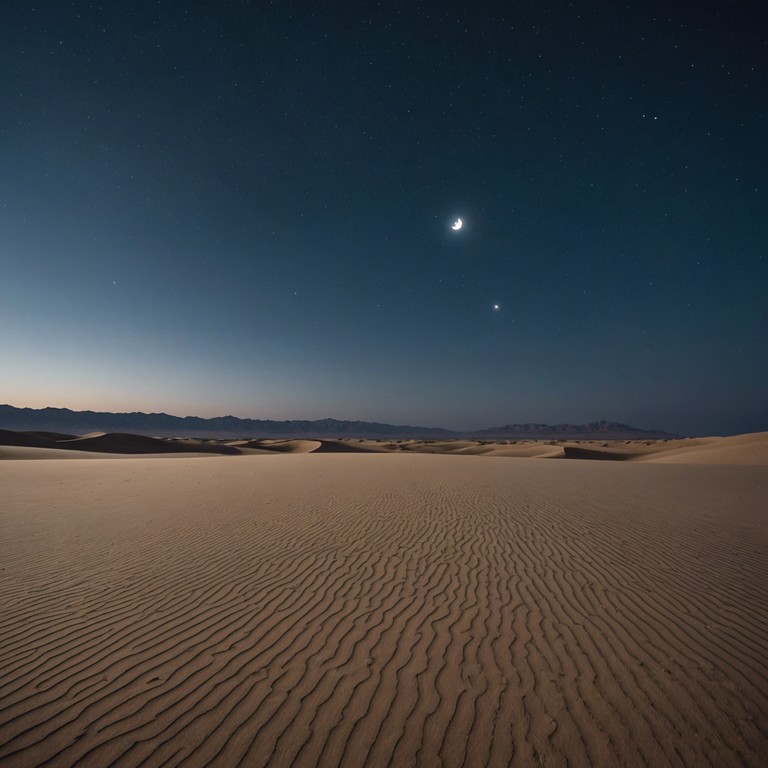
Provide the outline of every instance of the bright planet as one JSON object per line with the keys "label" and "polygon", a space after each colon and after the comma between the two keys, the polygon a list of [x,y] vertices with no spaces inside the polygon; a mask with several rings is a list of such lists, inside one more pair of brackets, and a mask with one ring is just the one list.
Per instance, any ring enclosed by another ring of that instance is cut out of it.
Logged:
{"label": "bright planet", "polygon": [[463,222],[461,218],[457,218],[455,222],[451,225],[451,229],[455,231],[457,231],[461,229],[463,225]]}

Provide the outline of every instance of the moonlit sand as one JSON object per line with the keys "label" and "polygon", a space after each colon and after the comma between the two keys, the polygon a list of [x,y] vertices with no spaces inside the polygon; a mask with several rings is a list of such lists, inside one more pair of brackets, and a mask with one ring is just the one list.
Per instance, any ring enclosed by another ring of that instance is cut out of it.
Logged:
{"label": "moonlit sand", "polygon": [[[768,753],[767,435],[664,446],[570,445],[575,450],[632,454],[623,461],[477,456],[487,445],[444,446],[460,455],[423,455],[421,442],[390,449],[359,441],[352,452],[317,453],[320,441],[290,441],[281,453],[251,446],[254,455],[120,457],[20,446],[1,449],[0,480],[0,766],[109,766],[760,766]],[[519,443],[496,451],[540,457],[548,454],[538,444]],[[549,446],[550,455],[567,455],[562,445]]]}

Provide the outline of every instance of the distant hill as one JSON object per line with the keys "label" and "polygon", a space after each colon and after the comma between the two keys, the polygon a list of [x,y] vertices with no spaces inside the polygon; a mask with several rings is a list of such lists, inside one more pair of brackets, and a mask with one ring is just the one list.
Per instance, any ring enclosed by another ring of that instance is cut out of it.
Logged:
{"label": "distant hill", "polygon": [[115,432],[146,435],[216,437],[317,437],[328,436],[388,438],[430,438],[434,439],[458,436],[455,432],[437,428],[330,419],[281,421],[248,419],[226,416],[207,419],[198,417],[180,417],[162,413],[125,413],[74,411],[64,408],[52,408],[34,409],[0,405],[0,428],[18,431],[44,431],[83,434],[93,432]]}
{"label": "distant hill", "polygon": [[580,425],[567,423],[552,425],[530,423],[512,424],[480,430],[472,435],[497,439],[561,439],[565,438],[582,439],[602,439],[625,440],[652,439],[666,439],[677,438],[681,436],[658,430],[645,430],[616,422],[603,420]]}
{"label": "distant hill", "polygon": [[445,439],[467,436],[491,439],[554,439],[571,437],[575,439],[668,439],[676,436],[659,430],[648,431],[609,421],[602,421],[581,425],[512,424],[464,433],[438,428],[331,419],[278,421],[274,420],[242,419],[232,416],[210,418],[180,417],[162,413],[125,413],[74,411],[64,408],[31,409],[0,405],[0,429],[19,431],[54,432],[78,435],[94,432],[114,432],[154,436],[175,437],[193,436],[211,438],[244,437],[303,437],[307,438],[332,437],[404,439],[408,438]]}

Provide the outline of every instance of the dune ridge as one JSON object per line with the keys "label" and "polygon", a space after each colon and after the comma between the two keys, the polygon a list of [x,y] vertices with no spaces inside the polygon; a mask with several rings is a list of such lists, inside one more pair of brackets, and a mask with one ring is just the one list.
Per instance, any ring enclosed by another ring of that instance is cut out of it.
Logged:
{"label": "dune ridge", "polygon": [[484,440],[460,439],[433,440],[409,439],[256,439],[167,438],[117,433],[95,433],[79,436],[40,432],[15,432],[0,430],[0,459],[56,458],[65,456],[65,451],[88,452],[93,456],[185,454],[201,456],[210,455],[235,455],[323,453],[423,453],[516,458],[642,461],[669,463],[768,465],[768,432],[726,437],[650,440]]}
{"label": "dune ridge", "polygon": [[0,465],[0,482],[5,492],[0,525],[0,766],[51,765],[184,766],[544,765],[759,766],[768,750],[768,603],[765,565],[768,476],[762,467],[708,467],[577,461],[481,461],[472,456],[319,454],[275,457],[7,462]]}

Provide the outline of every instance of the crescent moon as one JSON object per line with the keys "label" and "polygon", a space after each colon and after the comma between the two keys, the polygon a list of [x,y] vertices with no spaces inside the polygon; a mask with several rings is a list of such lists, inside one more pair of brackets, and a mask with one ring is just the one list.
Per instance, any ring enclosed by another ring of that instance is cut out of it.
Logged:
{"label": "crescent moon", "polygon": [[461,229],[463,225],[463,222],[461,218],[457,218],[457,219],[454,224],[451,225],[451,229],[455,231],[457,231]]}

